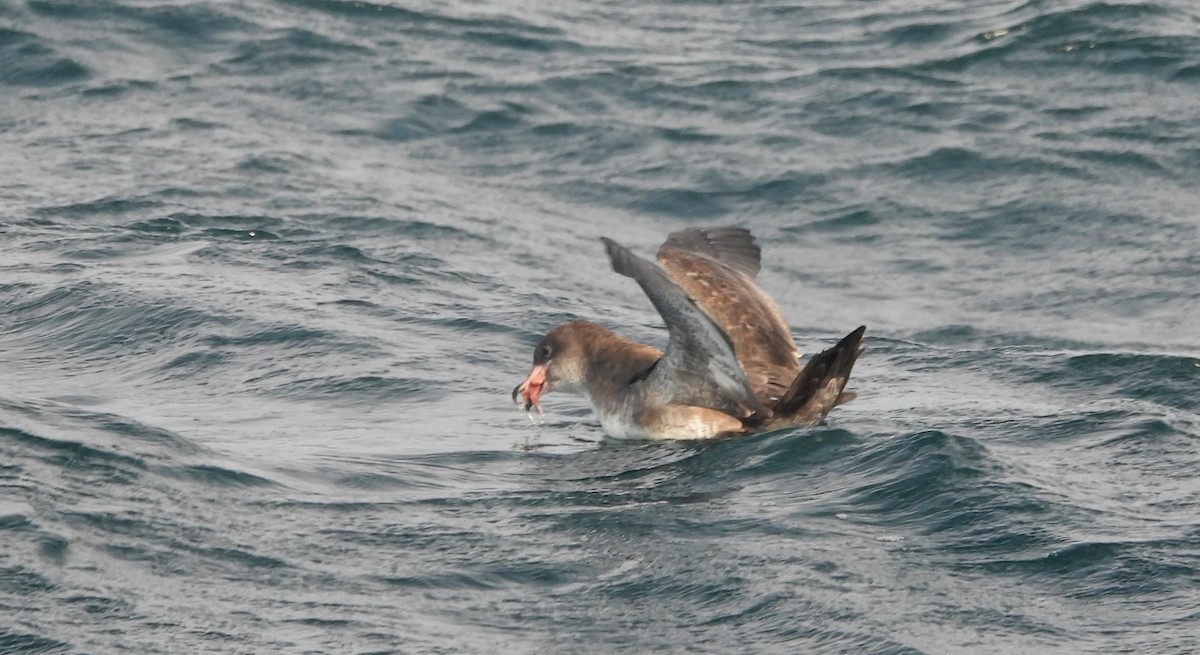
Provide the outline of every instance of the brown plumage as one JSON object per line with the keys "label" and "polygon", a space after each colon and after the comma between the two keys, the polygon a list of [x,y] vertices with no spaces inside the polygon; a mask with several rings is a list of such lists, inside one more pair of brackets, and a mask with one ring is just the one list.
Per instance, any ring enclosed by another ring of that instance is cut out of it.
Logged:
{"label": "brown plumage", "polygon": [[665,352],[633,342],[588,321],[575,321],[553,328],[535,348],[534,365],[527,379],[512,392],[526,410],[537,405],[540,395],[555,389],[584,394],[610,436],[644,438],[703,438],[820,423],[832,408],[855,397],[843,391],[859,352],[865,327],[858,328],[833,347],[815,356],[801,369],[790,331],[774,301],[759,288],[754,279],[760,267],[760,250],[748,230],[737,228],[688,229],[671,234],[658,251],[658,267],[610,240],[604,239],[614,270],[637,281],[664,319],[670,339]]}
{"label": "brown plumage", "polygon": [[760,267],[761,251],[748,230],[737,228],[719,228],[709,230],[691,229],[671,234],[658,251],[657,260],[671,278],[728,336],[734,347],[736,356],[757,396],[768,405],[783,395],[799,372],[798,353],[787,324],[774,301],[758,287],[754,279]]}

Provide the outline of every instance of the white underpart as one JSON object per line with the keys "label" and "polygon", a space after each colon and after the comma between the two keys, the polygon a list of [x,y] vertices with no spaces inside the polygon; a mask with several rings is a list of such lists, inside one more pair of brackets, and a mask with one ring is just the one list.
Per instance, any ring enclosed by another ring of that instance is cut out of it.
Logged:
{"label": "white underpart", "polygon": [[644,428],[633,421],[631,417],[624,413],[607,414],[596,412],[605,433],[612,438],[621,439],[648,439],[653,437]]}
{"label": "white underpart", "polygon": [[608,436],[619,439],[642,439],[653,438],[648,432],[633,419],[632,412],[628,407],[628,403],[623,403],[615,409],[598,406],[587,392],[582,390],[582,394],[591,406],[593,413],[598,419],[604,431]]}

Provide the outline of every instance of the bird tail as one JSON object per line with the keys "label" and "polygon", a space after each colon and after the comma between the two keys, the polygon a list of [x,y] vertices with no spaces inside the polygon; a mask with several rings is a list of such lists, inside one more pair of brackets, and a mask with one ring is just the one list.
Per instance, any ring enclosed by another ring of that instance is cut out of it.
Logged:
{"label": "bird tail", "polygon": [[809,360],[774,407],[774,416],[770,423],[773,428],[800,425],[810,426],[819,424],[833,408],[854,399],[858,394],[844,391],[853,366],[864,347],[862,343],[866,327],[861,325],[834,346],[817,354]]}

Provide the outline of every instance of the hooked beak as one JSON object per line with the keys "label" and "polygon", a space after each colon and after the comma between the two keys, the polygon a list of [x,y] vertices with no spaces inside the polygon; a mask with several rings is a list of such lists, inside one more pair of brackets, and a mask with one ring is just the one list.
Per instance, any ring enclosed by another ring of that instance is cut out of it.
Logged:
{"label": "hooked beak", "polygon": [[540,409],[539,399],[542,394],[548,390],[546,382],[547,366],[543,364],[534,366],[526,379],[514,389],[512,395],[513,401],[521,407],[522,411],[529,411],[531,407]]}

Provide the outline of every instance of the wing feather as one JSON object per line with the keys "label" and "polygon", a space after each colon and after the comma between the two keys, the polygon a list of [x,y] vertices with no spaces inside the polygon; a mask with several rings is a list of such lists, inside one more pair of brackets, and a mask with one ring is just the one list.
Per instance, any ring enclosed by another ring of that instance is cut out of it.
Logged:
{"label": "wing feather", "polygon": [[720,228],[692,228],[671,233],[659,249],[658,256],[660,260],[664,258],[664,251],[679,250],[702,254],[720,262],[754,279],[761,268],[761,250],[750,231],[744,228],[724,227]]}
{"label": "wing feather", "polygon": [[659,266],[634,254],[611,239],[602,238],[615,272],[633,278],[640,285],[662,317],[669,334],[668,345],[662,359],[647,376],[644,383],[650,385],[663,395],[665,402],[705,406],[724,411],[736,411],[747,408],[762,416],[771,416],[771,411],[759,401],[735,355],[733,346],[728,336]]}
{"label": "wing feather", "polygon": [[752,279],[759,269],[759,249],[749,231],[741,228],[693,229],[671,233],[658,252],[658,260],[667,274],[728,336],[741,366],[760,400],[768,404],[784,395],[800,370],[799,355],[788,326],[774,301]]}

